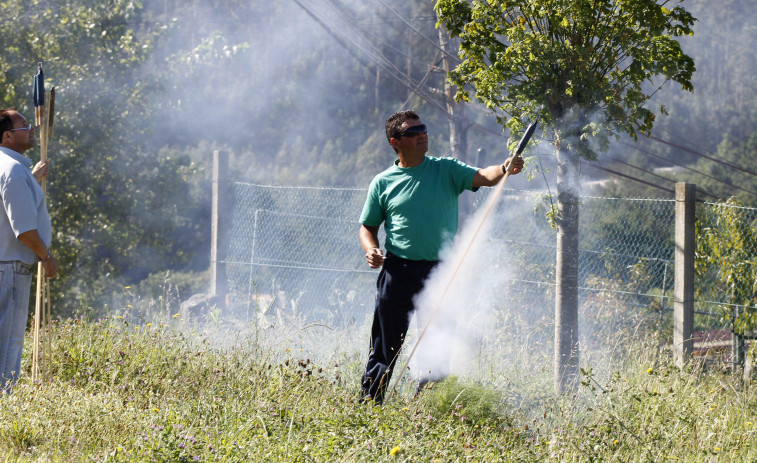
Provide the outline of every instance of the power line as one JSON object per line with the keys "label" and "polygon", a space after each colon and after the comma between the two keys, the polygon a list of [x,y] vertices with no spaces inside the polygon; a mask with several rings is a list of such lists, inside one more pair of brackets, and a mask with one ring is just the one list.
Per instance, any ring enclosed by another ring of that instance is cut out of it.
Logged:
{"label": "power line", "polygon": [[588,165],[597,169],[611,174],[617,176],[628,179],[662,190],[670,193],[675,195],[675,191],[644,180],[609,169],[600,166],[595,164],[588,164]]}
{"label": "power line", "polygon": [[455,61],[459,61],[459,57],[455,55],[451,54],[442,48],[437,42],[430,39],[417,29],[411,24],[402,16],[394,10],[381,0],[378,1],[396,17],[402,21],[405,24],[414,32],[426,41],[430,43],[433,47],[439,50],[447,56],[451,58]]}
{"label": "power line", "polygon": [[[428,102],[435,106],[446,114],[447,114],[446,108],[444,108],[429,95],[424,93],[423,88],[414,82],[399,69],[379,50],[373,44],[371,40],[372,36],[359,26],[350,18],[342,12],[342,10],[336,7],[331,0],[325,0],[329,5],[338,12],[344,21],[359,33],[368,39],[369,46],[378,60],[375,60],[378,65],[380,61],[394,72],[393,76],[402,83]],[[354,40],[348,38],[354,45],[359,46]]]}
{"label": "power line", "polygon": [[298,0],[292,0],[296,3],[312,18],[320,25],[325,29],[328,34],[332,36],[337,42],[345,48],[348,53],[349,53],[355,58],[362,64],[367,67],[369,67],[368,63],[364,62],[364,57],[358,54],[346,43],[344,39],[335,34],[329,25],[325,22],[326,21],[315,14],[315,13],[306,7]]}
{"label": "power line", "polygon": [[[371,36],[346,16],[342,11],[338,9],[329,1],[330,6],[335,9],[345,23],[361,35],[368,36],[368,43],[367,47],[371,49],[370,51],[353,39],[351,35],[347,33],[340,28],[330,23],[323,16],[318,14],[316,9],[311,6],[311,9],[300,0],[294,0],[299,6],[308,12],[310,16],[315,18],[320,25],[342,45],[350,49],[349,45],[344,42],[347,41],[376,65],[385,71],[391,76],[410,89],[422,98],[445,114],[450,117],[445,108],[443,107],[411,80],[378,50],[375,47],[370,41]],[[336,31],[339,31],[343,36],[342,38]],[[360,63],[365,63],[361,58]]]}
{"label": "power line", "polygon": [[674,143],[654,136],[649,135],[649,138],[664,144],[695,155],[712,161],[717,163],[752,175],[757,176],[757,172],[752,171],[735,164],[709,156],[691,149]]}
{"label": "power line", "polygon": [[713,176],[699,171],[677,162],[663,157],[655,154],[649,151],[643,149],[637,146],[626,143],[620,142],[624,145],[632,148],[638,151],[658,159],[668,162],[699,175],[709,178],[717,182],[721,183],[730,188],[743,191],[752,195],[757,196],[757,193],[751,191],[732,184],[724,181]]}
{"label": "power line", "polygon": [[[671,182],[676,183],[676,180],[668,178],[642,168],[622,161],[615,158],[610,158],[612,161],[626,166],[640,171],[646,174]],[[698,191],[712,198],[717,199],[721,199],[721,198],[706,191],[698,187]]]}
{"label": "power line", "polygon": [[640,171],[651,176],[664,180],[675,183],[676,181],[647,170],[637,166],[627,163],[616,158],[611,157],[610,160],[616,163],[621,164],[626,166]]}

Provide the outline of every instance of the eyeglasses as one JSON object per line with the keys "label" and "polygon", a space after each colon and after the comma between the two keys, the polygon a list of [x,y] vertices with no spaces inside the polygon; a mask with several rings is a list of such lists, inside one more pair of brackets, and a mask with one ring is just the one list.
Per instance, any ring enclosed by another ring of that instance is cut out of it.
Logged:
{"label": "eyeglasses", "polygon": [[33,128],[32,124],[27,124],[26,126],[19,128],[15,128],[8,130],[11,131],[22,131],[20,130],[29,131],[33,129]]}
{"label": "eyeglasses", "polygon": [[414,126],[408,128],[402,132],[393,137],[398,139],[402,137],[415,137],[420,134],[427,134],[427,129],[425,123],[420,125]]}

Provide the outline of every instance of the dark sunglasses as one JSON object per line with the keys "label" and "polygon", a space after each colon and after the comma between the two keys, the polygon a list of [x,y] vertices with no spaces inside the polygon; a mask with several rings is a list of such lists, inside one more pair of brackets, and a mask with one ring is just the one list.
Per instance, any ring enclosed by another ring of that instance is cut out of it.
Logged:
{"label": "dark sunglasses", "polygon": [[402,137],[414,137],[420,134],[427,134],[427,129],[425,123],[420,125],[410,127],[396,135],[394,138],[398,139]]}

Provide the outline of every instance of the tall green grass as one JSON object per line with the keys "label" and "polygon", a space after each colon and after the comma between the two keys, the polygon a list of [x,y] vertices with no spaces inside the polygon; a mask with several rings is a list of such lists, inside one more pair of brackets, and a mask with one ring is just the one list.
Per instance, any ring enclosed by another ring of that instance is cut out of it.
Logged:
{"label": "tall green grass", "polygon": [[655,342],[624,345],[625,356],[587,354],[580,385],[574,393],[558,398],[553,395],[548,349],[530,349],[523,337],[508,343],[506,333],[495,334],[470,363],[477,366],[472,376],[449,378],[416,396],[409,377],[382,407],[359,402],[358,386],[365,353],[366,325],[342,329],[278,318],[256,328],[211,317],[214,322],[202,326],[169,314],[147,321],[116,315],[93,321],[78,319],[55,322],[52,332],[52,373],[45,382],[31,383],[27,351],[22,377],[11,395],[0,397],[0,461],[123,462],[224,461],[328,462],[333,461],[698,461],[757,461],[757,397],[751,384],[723,372],[692,366],[682,371],[674,367],[666,351]]}

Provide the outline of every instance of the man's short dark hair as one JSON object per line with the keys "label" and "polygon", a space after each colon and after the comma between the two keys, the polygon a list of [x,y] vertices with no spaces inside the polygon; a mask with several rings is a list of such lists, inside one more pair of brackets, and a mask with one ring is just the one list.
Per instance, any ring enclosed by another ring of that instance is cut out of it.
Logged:
{"label": "man's short dark hair", "polygon": [[13,120],[11,116],[15,112],[17,112],[16,108],[8,108],[0,110],[0,139],[1,141],[5,132],[9,130],[13,129]]}
{"label": "man's short dark hair", "polygon": [[386,120],[386,134],[388,142],[392,138],[397,138],[401,132],[400,128],[408,119],[419,120],[420,118],[414,110],[406,110],[404,111],[400,111],[393,114]]}

